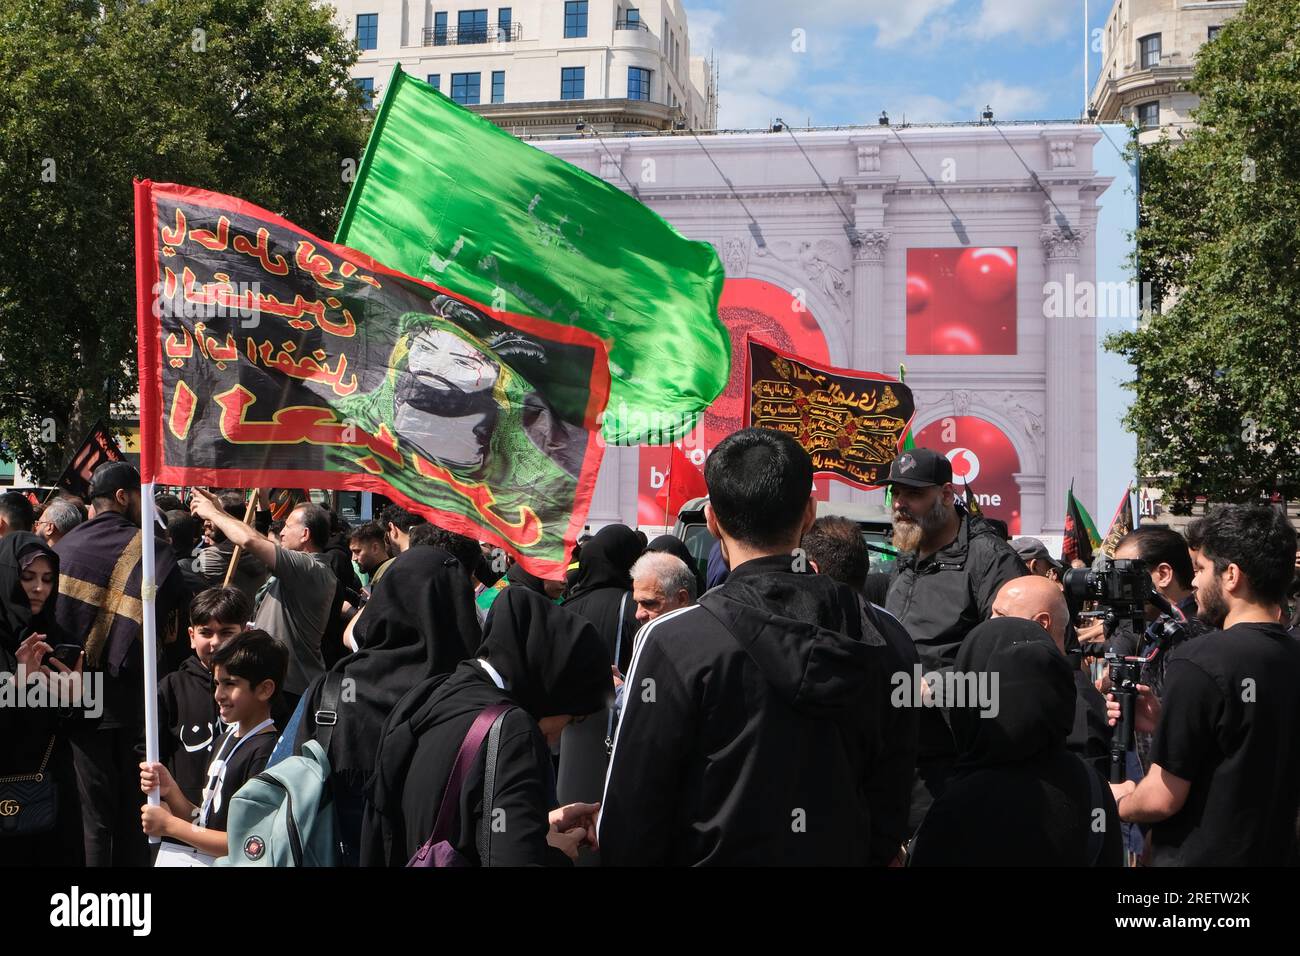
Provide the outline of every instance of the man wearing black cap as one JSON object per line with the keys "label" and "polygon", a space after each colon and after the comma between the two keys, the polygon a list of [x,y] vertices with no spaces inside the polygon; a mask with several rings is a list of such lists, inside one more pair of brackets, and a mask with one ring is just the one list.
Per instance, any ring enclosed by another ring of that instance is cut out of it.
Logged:
{"label": "man wearing black cap", "polygon": [[1037,538],[1021,537],[1011,541],[1011,546],[1024,563],[1032,575],[1045,577],[1059,584],[1063,579],[1064,569],[1062,564],[1052,557],[1046,545]]}
{"label": "man wearing black cap", "polygon": [[[951,670],[964,637],[977,625],[991,616],[994,599],[1003,584],[1026,573],[1026,568],[1009,545],[982,521],[973,521],[957,510],[951,465],[945,456],[929,449],[917,448],[901,453],[892,463],[886,484],[892,487],[893,544],[901,551],[885,607],[904,625],[915,643],[924,673]],[[917,784],[913,793],[911,825],[916,828],[933,798],[941,794],[957,754],[944,709],[935,707],[921,710]]]}
{"label": "man wearing black cap", "polygon": [[[71,737],[82,811],[86,859],[88,866],[148,865],[148,845],[140,826],[139,762],[143,759],[143,682],[141,578],[141,479],[136,469],[123,461],[101,464],[92,475],[90,491],[95,517],[73,528],[55,545],[60,567],[56,620],[65,634],[85,647],[87,672],[98,672],[103,682],[103,715]],[[159,584],[156,607],[160,644],[172,613],[186,603],[188,592],[170,546],[160,538],[155,540],[156,579]]]}

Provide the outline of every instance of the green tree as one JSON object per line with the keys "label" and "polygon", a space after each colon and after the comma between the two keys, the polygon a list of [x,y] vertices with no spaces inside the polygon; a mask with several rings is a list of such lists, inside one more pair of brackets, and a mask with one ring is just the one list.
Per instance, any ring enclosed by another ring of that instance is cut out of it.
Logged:
{"label": "green tree", "polygon": [[0,333],[0,440],[25,468],[50,480],[92,423],[135,392],[136,339],[133,240],[133,178],[182,183],[235,195],[272,210],[319,235],[332,236],[370,125],[348,73],[358,51],[333,20],[332,10],[307,0],[159,0],[147,3],[75,0],[0,0]]}
{"label": "green tree", "polygon": [[1174,303],[1133,330],[1112,336],[1106,346],[1128,357],[1136,368],[1135,400],[1124,424],[1139,437],[1139,468],[1142,474],[1163,474],[1176,503],[1201,493],[1221,501],[1242,500],[1275,491],[1294,498],[1300,489],[1300,0],[1255,0],[1199,51],[1192,88],[1201,98],[1194,129],[1177,146],[1166,141],[1140,148],[1141,199],[1137,238],[1142,279],[1173,295]]}

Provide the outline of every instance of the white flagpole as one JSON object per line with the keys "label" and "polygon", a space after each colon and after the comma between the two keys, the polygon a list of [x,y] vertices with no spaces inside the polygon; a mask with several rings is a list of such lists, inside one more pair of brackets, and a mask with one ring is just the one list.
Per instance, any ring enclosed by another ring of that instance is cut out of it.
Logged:
{"label": "white flagpole", "polygon": [[1083,35],[1083,107],[1082,118],[1087,119],[1089,107],[1090,32],[1089,27],[1089,7],[1088,0],[1084,0]]}
{"label": "white flagpole", "polygon": [[[145,732],[146,761],[152,764],[158,761],[159,751],[157,655],[155,539],[156,506],[154,498],[154,482],[148,482],[141,485],[142,574],[141,585]],[[156,788],[148,793],[147,801],[150,806],[160,806],[160,791]],[[157,844],[161,842],[158,836],[150,836],[150,844]]]}

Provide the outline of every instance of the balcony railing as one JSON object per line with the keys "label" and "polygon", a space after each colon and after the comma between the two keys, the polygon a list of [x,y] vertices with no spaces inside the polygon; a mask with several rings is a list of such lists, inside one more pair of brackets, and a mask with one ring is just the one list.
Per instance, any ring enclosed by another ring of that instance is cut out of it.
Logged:
{"label": "balcony railing", "polygon": [[506,26],[492,25],[461,30],[455,27],[441,28],[427,28],[423,30],[423,45],[428,46],[448,46],[484,44],[502,42],[515,42],[522,39],[522,25],[516,21]]}
{"label": "balcony railing", "polygon": [[651,31],[644,21],[638,20],[617,20],[615,26],[615,30],[640,30],[648,33]]}

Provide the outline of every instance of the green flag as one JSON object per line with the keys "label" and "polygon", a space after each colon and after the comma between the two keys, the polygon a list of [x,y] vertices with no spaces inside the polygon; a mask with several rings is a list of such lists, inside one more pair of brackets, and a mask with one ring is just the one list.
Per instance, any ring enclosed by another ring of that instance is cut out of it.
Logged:
{"label": "green flag", "polygon": [[1073,494],[1073,480],[1067,494],[1067,500],[1062,559],[1068,564],[1077,559],[1089,566],[1092,562],[1094,552],[1102,545],[1102,540],[1091,517],[1084,506]]}
{"label": "green flag", "polygon": [[715,251],[708,243],[689,241],[637,199],[578,168],[521,141],[395,66],[337,233],[337,242],[363,251],[391,267],[489,305],[495,311],[536,316],[589,331],[607,343],[612,381],[602,429],[607,442],[663,444],[681,437],[724,388],[730,375],[730,339],[716,312],[725,274]]}

